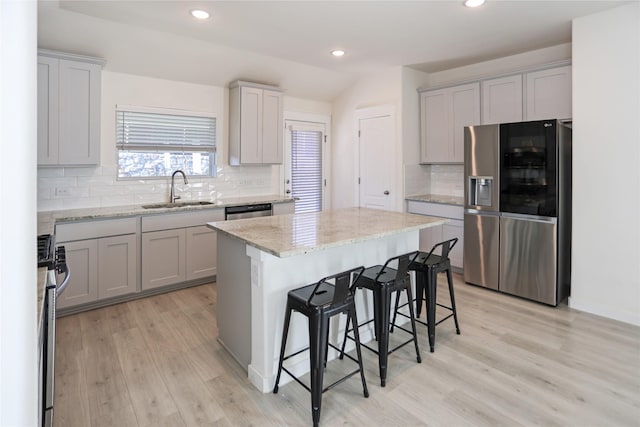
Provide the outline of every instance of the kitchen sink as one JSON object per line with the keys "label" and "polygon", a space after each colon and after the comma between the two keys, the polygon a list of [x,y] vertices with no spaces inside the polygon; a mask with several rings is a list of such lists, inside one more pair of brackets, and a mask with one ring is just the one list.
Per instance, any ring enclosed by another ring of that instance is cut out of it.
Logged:
{"label": "kitchen sink", "polygon": [[193,206],[202,206],[211,205],[215,202],[205,201],[191,201],[189,202],[162,203],[145,205],[142,205],[142,208],[147,209],[175,208]]}

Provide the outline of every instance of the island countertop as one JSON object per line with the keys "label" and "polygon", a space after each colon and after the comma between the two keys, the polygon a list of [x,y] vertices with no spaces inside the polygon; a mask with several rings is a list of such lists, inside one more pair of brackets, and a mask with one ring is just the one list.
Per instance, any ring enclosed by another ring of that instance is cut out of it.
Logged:
{"label": "island countertop", "polygon": [[445,224],[447,219],[404,213],[365,208],[346,208],[314,213],[292,214],[207,223],[209,227],[237,238],[267,253],[283,258],[369,240],[400,233]]}

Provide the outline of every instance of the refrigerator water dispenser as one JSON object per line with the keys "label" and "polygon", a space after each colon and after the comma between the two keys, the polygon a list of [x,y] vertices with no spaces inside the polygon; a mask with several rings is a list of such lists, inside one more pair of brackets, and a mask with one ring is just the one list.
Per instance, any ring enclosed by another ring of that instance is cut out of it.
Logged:
{"label": "refrigerator water dispenser", "polygon": [[479,176],[471,176],[469,179],[469,191],[468,198],[469,196],[468,204],[476,206],[485,206],[489,207],[492,206],[493,181],[493,177]]}

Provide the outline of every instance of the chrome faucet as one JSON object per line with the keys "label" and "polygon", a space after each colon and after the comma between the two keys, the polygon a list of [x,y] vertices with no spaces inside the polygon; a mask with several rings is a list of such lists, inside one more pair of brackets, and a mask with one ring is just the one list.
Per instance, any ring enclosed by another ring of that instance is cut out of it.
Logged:
{"label": "chrome faucet", "polygon": [[188,184],[188,182],[187,178],[185,174],[182,170],[178,170],[174,171],[171,177],[170,201],[170,203],[175,203],[177,199],[180,199],[181,197],[175,195],[175,177],[178,173],[182,174],[184,180],[184,184]]}

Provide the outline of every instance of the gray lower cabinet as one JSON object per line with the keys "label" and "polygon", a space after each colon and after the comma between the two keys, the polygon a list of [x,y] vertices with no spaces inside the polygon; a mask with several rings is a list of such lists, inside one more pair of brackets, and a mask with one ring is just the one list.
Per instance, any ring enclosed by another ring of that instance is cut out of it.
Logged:
{"label": "gray lower cabinet", "polygon": [[272,206],[273,215],[294,214],[295,212],[295,205],[293,201],[288,201],[290,202],[280,203],[274,203]]}
{"label": "gray lower cabinet", "polygon": [[224,209],[215,209],[191,212],[144,216],[141,223],[142,233],[141,243],[142,247],[142,280],[141,287],[143,291],[178,284],[184,282],[211,277],[216,274],[216,257],[217,243],[215,230],[209,228],[204,225],[208,222],[224,220]]}
{"label": "gray lower cabinet", "polygon": [[65,290],[56,300],[56,305],[58,309],[65,308],[97,301],[98,291],[98,239],[91,239],[64,243],[66,254],[66,258],[71,274],[70,280]]}
{"label": "gray lower cabinet", "polygon": [[185,233],[184,229],[169,230],[149,232],[142,234],[142,290],[147,290],[179,283],[185,281]]}
{"label": "gray lower cabinet", "polygon": [[137,240],[135,234],[126,235],[76,241],[63,243],[66,250],[67,260],[71,273],[70,281],[67,287],[57,300],[57,307],[62,309],[82,304],[86,304],[113,297],[129,294],[136,292],[137,278]]}
{"label": "gray lower cabinet", "polygon": [[[463,210],[462,206],[434,203],[414,201],[409,201],[407,211],[410,213],[441,217],[449,219],[449,222],[440,226],[427,228],[420,231],[420,241],[419,246],[421,251],[427,252],[431,250],[435,244],[454,238],[458,238],[456,245],[450,253],[451,265],[456,268],[463,269],[463,243],[464,233]],[[437,254],[440,253],[438,248]]]}
{"label": "gray lower cabinet", "polygon": [[185,264],[186,280],[191,280],[214,276],[217,269],[217,232],[205,226],[203,226],[185,228],[186,240],[186,260]]}

